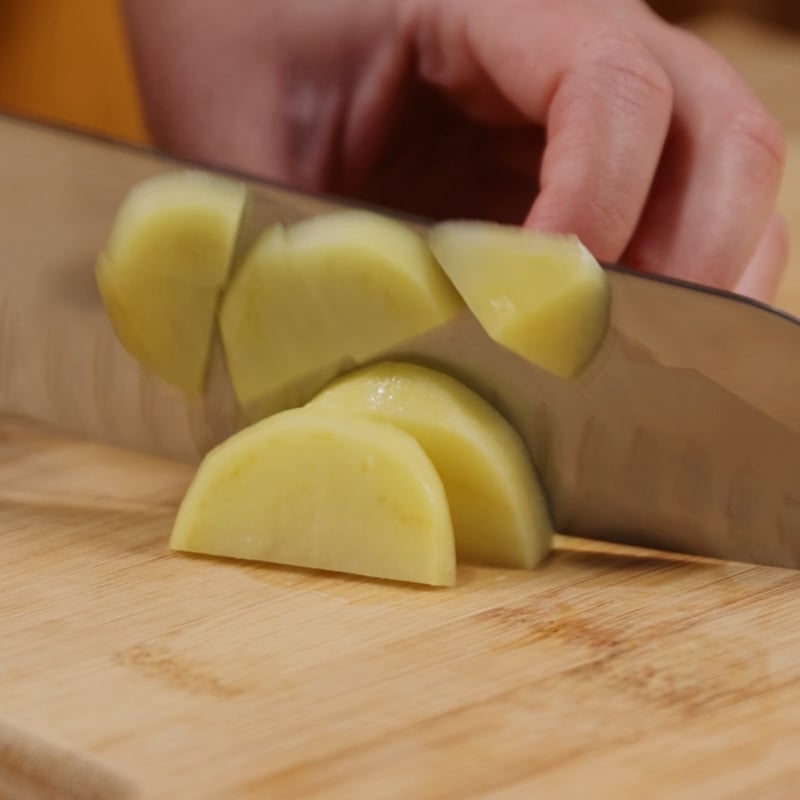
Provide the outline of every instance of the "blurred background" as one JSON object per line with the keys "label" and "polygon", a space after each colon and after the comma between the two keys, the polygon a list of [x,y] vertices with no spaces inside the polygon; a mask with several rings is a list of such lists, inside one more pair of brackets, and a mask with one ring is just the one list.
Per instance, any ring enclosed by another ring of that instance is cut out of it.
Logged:
{"label": "blurred background", "polygon": [[[141,142],[148,139],[138,100],[132,67],[126,45],[122,18],[117,0],[0,0],[0,108],[59,120]],[[765,86],[753,58],[754,50],[765,49],[765,39],[770,33],[779,44],[800,28],[800,2],[796,0],[651,0],[651,5],[663,16],[697,30],[738,63],[760,92],[768,96],[775,87]],[[800,131],[800,102],[790,113],[793,128]],[[790,59],[799,66],[794,72],[795,86],[800,79],[800,45]]]}
{"label": "blurred background", "polygon": [[0,0],[0,108],[58,120],[141,142],[146,140],[145,127],[140,110],[133,73],[126,45],[121,14],[116,0]]}
{"label": "blurred background", "polygon": [[766,21],[783,25],[800,26],[800,6],[796,0],[651,0],[650,5],[663,16],[674,21],[680,21],[695,15],[718,11],[729,11],[744,12]]}

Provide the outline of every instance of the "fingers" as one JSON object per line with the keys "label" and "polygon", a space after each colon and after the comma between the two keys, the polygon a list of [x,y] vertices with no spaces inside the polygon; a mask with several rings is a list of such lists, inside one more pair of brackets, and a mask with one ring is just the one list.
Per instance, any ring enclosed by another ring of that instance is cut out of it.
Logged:
{"label": "fingers", "polygon": [[599,259],[624,262],[641,269],[732,289],[760,242],[775,202],[783,161],[782,132],[729,64],[698,39],[661,21],[637,0],[606,4],[564,0],[556,3],[516,0],[454,4],[441,1],[422,4],[439,8],[438,36],[429,34],[420,62],[423,75],[479,120],[506,125],[518,117],[546,127],[547,139],[540,174],[540,189],[525,223],[539,229],[576,232]]}
{"label": "fingers", "polygon": [[[274,75],[259,60],[257,53],[275,49],[265,34],[259,40],[261,50],[256,50],[242,34],[259,30],[259,18],[251,13],[244,30],[244,7],[229,8],[205,2],[201,11],[193,0],[125,0],[123,4],[127,35],[138,77],[138,85],[150,132],[157,145],[178,156],[250,172],[270,173],[279,178],[288,178],[287,172],[276,171],[283,163],[277,156],[283,149],[281,128],[272,122],[271,108],[277,107],[278,91]],[[258,76],[257,92],[253,88],[253,76]]]}
{"label": "fingers", "polygon": [[761,248],[752,265],[770,262],[769,271],[760,277],[751,272],[744,284],[759,292],[766,291],[775,279],[771,262],[775,260],[778,237],[775,221],[765,237],[764,232],[773,211],[783,165],[783,140],[781,131],[731,67],[715,52],[684,32],[658,25],[649,43],[670,74],[674,91],[674,116],[659,170],[635,235],[624,257],[626,265],[727,289],[733,288],[757,247]]}
{"label": "fingers", "polygon": [[503,4],[473,3],[460,7],[468,10],[460,22],[452,4],[438,3],[439,13],[419,24],[420,69],[425,79],[437,85],[476,118],[496,124],[508,124],[514,115],[547,128],[547,140],[539,178],[539,191],[525,224],[544,230],[576,233],[600,260],[617,260],[627,245],[643,209],[669,126],[672,107],[671,86],[668,77],[644,46],[609,19],[602,10],[582,2],[536,3],[508,0]]}
{"label": "fingers", "polygon": [[564,3],[553,4],[509,2],[503,10],[486,3],[474,4],[467,20],[463,38],[483,72],[491,76],[493,85],[528,119],[546,126],[547,140],[540,175],[540,190],[526,221],[528,226],[544,230],[576,233],[599,260],[618,260],[628,243],[643,209],[669,126],[672,108],[670,79],[643,45],[583,3]]}
{"label": "fingers", "polygon": [[779,214],[773,214],[753,256],[749,261],[733,289],[737,293],[768,303],[773,302],[788,261],[789,239],[785,222]]}
{"label": "fingers", "polygon": [[559,82],[548,113],[548,141],[542,165],[541,190],[526,221],[529,226],[545,230],[576,232],[599,260],[617,261],[627,245],[644,206],[667,131],[671,108],[671,92],[665,74],[650,56],[633,45],[606,41],[583,63],[569,70]]}
{"label": "fingers", "polygon": [[[784,162],[782,132],[727,63],[699,40],[658,20],[641,0],[410,0],[399,3],[274,4],[241,0],[237,13],[206,1],[201,15],[190,0],[128,2],[127,15],[153,131],[170,148],[185,155],[241,168],[309,188],[368,189],[386,173],[385,185],[402,185],[415,202],[462,204],[479,195],[481,213],[511,220],[528,210],[526,224],[537,229],[577,233],[597,258],[725,288],[742,287],[749,293],[767,293],[776,281],[781,239],[773,222],[766,234]],[[463,114],[491,129],[484,141],[501,157],[491,158],[471,131],[459,138],[462,148],[451,146],[440,127],[425,128],[409,107],[407,127],[399,124],[398,108],[410,90],[433,85]],[[531,132],[535,125],[546,130],[543,157]],[[417,161],[418,185],[403,155],[423,154]],[[439,194],[420,192],[439,173]],[[209,70],[209,52],[217,66]]]}

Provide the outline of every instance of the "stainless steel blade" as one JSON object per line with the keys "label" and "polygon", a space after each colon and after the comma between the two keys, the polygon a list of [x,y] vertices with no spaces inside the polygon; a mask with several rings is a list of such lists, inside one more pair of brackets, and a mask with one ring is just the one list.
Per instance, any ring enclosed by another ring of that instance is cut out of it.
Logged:
{"label": "stainless steel blade", "polygon": [[[561,382],[492,342],[468,311],[436,330],[374,358],[405,358],[447,369],[489,398],[521,430],[547,488],[558,528],[567,533],[758,563],[800,568],[800,321],[731,295],[608,267],[613,296],[609,337],[588,370],[577,380]],[[24,416],[117,445],[192,462],[241,424],[219,353],[215,358],[208,396],[194,404],[143,371],[119,345],[104,314],[93,282],[94,259],[124,195],[136,181],[177,164],[152,153],[14,119],[0,119],[0,171],[5,212],[0,221],[0,413]],[[335,201],[249,180],[256,201],[250,231],[277,219],[288,222],[339,207]],[[304,401],[335,373],[352,366],[346,362],[264,401],[272,412]]]}

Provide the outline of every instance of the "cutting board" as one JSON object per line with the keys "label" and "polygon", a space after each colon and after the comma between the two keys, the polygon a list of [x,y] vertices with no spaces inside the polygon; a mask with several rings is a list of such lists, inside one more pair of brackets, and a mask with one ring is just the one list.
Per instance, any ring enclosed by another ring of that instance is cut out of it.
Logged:
{"label": "cutting board", "polygon": [[[166,546],[175,510],[192,475],[188,467],[50,435],[5,420],[0,434],[0,800],[112,800],[134,798],[344,798],[432,800],[436,798],[795,798],[800,790],[800,631],[796,621],[800,573],[646,551],[561,537],[552,556],[534,572],[461,567],[454,589],[438,589],[172,553]],[[800,234],[800,141],[793,137],[782,203],[796,239]],[[778,303],[800,312],[797,252]]]}
{"label": "cutting board", "polygon": [[800,572],[694,559],[563,539],[546,565],[532,572],[461,567],[456,589],[434,589],[170,553],[166,544],[174,509],[191,475],[186,468],[74,441],[42,437],[8,424],[0,432],[1,635],[0,704],[8,727],[0,727],[0,798],[351,798],[580,797],[592,786],[592,797],[788,797],[791,786],[800,786],[800,630],[796,625]]}

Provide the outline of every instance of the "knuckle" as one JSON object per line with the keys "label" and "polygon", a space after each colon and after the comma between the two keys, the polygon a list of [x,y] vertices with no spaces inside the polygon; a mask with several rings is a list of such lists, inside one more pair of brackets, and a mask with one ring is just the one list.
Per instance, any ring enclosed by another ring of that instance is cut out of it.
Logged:
{"label": "knuckle", "polygon": [[786,143],[784,133],[779,123],[759,103],[749,100],[744,102],[740,100],[735,103],[727,123],[727,135],[736,147],[744,166],[758,178],[771,181],[777,179],[783,170],[786,154]]}
{"label": "knuckle", "polygon": [[[614,195],[608,194],[599,198],[592,198],[587,201],[586,216],[588,228],[597,234],[603,234],[603,238],[610,241],[615,241],[623,237],[629,226],[629,215],[621,202],[614,202]],[[614,257],[618,256],[615,248]]]}
{"label": "knuckle", "polygon": [[613,36],[601,38],[591,49],[586,67],[591,70],[594,81],[601,83],[604,89],[623,103],[638,108],[660,107],[666,110],[671,109],[673,101],[673,86],[668,74],[646,49],[635,40]]}
{"label": "knuckle", "polygon": [[616,200],[609,194],[598,197],[587,197],[580,208],[580,217],[575,231],[597,259],[608,262],[618,261],[632,232],[629,210],[625,208],[623,203]]}

